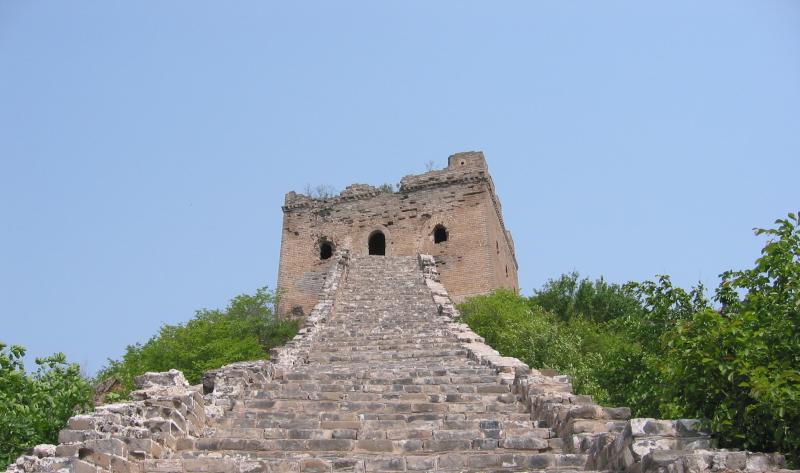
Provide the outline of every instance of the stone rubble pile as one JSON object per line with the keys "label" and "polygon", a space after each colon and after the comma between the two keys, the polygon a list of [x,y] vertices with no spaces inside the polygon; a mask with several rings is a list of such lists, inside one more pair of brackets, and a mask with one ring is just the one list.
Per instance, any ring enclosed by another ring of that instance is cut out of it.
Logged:
{"label": "stone rubble pile", "polygon": [[270,361],[236,363],[205,374],[202,390],[189,387],[180,372],[150,373],[141,377],[133,402],[100,406],[91,414],[73,417],[61,434],[59,446],[41,446],[9,467],[8,473],[58,472],[63,473],[235,473],[371,471],[535,471],[539,472],[610,471],[637,473],[674,473],[732,471],[780,471],[784,464],[781,455],[713,450],[713,441],[693,420],[630,419],[630,409],[599,407],[589,396],[573,395],[569,377],[547,370],[533,370],[515,358],[502,357],[464,324],[441,283],[433,257],[352,257],[342,252],[326,280],[319,302],[294,340],[272,352]]}

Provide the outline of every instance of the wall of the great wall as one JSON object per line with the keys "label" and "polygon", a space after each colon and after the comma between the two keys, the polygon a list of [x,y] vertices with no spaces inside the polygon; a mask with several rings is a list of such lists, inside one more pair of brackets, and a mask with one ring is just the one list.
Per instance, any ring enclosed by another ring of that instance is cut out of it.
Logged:
{"label": "wall of the great wall", "polygon": [[[386,239],[386,254],[412,256],[423,252],[436,257],[443,283],[457,302],[471,295],[483,294],[501,287],[518,288],[517,267],[512,240],[504,225],[499,200],[482,153],[469,152],[450,156],[447,168],[402,178],[399,192],[387,193],[368,185],[358,184],[350,186],[337,196],[327,199],[315,199],[291,192],[286,195],[284,212],[278,285],[282,297],[280,311],[284,313],[301,308],[306,315],[316,303],[325,275],[335,258],[321,259],[321,247],[328,243],[335,250],[347,249],[354,255],[368,255],[368,239],[376,232],[382,232]],[[434,230],[439,224],[447,230],[447,241],[434,243]]]}

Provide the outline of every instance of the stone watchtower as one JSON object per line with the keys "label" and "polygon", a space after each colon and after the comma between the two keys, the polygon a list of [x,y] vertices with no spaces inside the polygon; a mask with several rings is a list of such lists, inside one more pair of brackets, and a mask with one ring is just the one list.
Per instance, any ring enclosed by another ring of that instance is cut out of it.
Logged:
{"label": "stone watchtower", "polygon": [[281,314],[291,313],[296,316],[308,314],[318,301],[324,278],[335,260],[334,255],[337,250],[349,250],[352,255],[414,256],[422,252],[435,256],[442,283],[457,303],[470,296],[487,293],[498,288],[518,289],[517,265],[511,233],[505,228],[500,204],[482,152],[465,152],[450,156],[447,168],[404,177],[397,192],[390,192],[364,184],[352,184],[337,196],[321,199],[290,192],[285,197],[278,283],[281,299],[279,310]]}

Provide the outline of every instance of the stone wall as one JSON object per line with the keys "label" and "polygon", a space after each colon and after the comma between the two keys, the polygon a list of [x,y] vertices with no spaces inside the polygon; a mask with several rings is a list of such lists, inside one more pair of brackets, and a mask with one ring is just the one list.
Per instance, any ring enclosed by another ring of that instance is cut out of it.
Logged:
{"label": "stone wall", "polygon": [[666,420],[647,418],[630,418],[631,413],[628,407],[610,408],[597,405],[590,396],[573,394],[570,376],[560,375],[553,370],[534,370],[516,358],[505,357],[489,346],[465,324],[460,321],[460,314],[441,282],[434,259],[429,255],[420,255],[420,264],[434,300],[439,306],[439,315],[450,319],[451,330],[459,334],[459,339],[471,358],[494,368],[505,377],[506,382],[514,385],[516,394],[527,404],[532,418],[554,430],[568,453],[587,454],[589,458],[588,470],[636,473],[692,473],[745,471],[750,472],[785,471],[785,458],[777,453],[762,453],[715,449],[715,442],[699,421],[694,419]]}
{"label": "stone wall", "polygon": [[[402,178],[398,192],[387,193],[368,185],[358,184],[350,186],[337,196],[327,199],[315,199],[291,192],[286,195],[284,211],[278,286],[282,296],[280,311],[307,314],[319,299],[319,292],[333,259],[320,259],[320,245],[329,244],[335,249],[347,249],[357,256],[367,254],[369,236],[378,230],[386,236],[386,255],[414,256],[420,253],[432,254],[436,258],[443,282],[453,297],[459,301],[468,296],[486,293],[501,287],[518,289],[517,266],[512,239],[503,222],[501,207],[482,152],[468,152],[450,156],[447,168]],[[442,224],[447,232],[447,241],[434,243],[434,228]]]}
{"label": "stone wall", "polygon": [[99,405],[94,412],[70,418],[65,429],[59,433],[59,446],[45,445],[37,446],[30,455],[22,456],[7,469],[8,473],[45,472],[94,473],[105,472],[138,473],[144,471],[145,463],[155,464],[160,460],[169,458],[184,438],[202,435],[205,425],[205,403],[201,393],[190,388],[181,372],[172,370],[165,373],[148,373],[137,378],[137,384],[141,389],[132,393],[133,402]]}
{"label": "stone wall", "polygon": [[39,445],[7,467],[6,473],[230,473],[237,471],[248,471],[246,467],[229,458],[207,459],[186,459],[179,456],[178,451],[209,434],[210,421],[221,418],[233,408],[247,389],[281,376],[294,365],[301,363],[302,348],[308,346],[334,309],[339,284],[346,275],[348,252],[338,252],[329,271],[325,276],[319,301],[294,339],[271,351],[271,359],[234,363],[205,373],[202,386],[190,386],[181,372],[176,370],[159,373],[147,373],[136,378],[138,390],[131,393],[132,401],[100,405],[92,412],[71,417],[60,432],[57,445]]}
{"label": "stone wall", "polygon": [[[257,394],[256,403],[273,403],[262,389],[288,387],[272,381],[310,380],[308,373],[297,373],[317,356],[311,343],[322,340],[332,330],[329,321],[346,307],[362,300],[357,292],[348,300],[339,289],[348,277],[349,254],[341,251],[334,256],[330,270],[325,276],[319,302],[305,320],[305,325],[293,340],[271,353],[271,360],[235,363],[208,373],[202,386],[190,387],[180,372],[148,373],[136,379],[140,390],[131,394],[134,401],[100,406],[92,413],[72,417],[59,437],[60,445],[40,445],[8,467],[7,473],[266,473],[273,471],[339,471],[338,465],[348,471],[430,471],[438,456],[439,471],[460,471],[462,467],[442,467],[445,457],[449,462],[470,453],[470,465],[475,459],[497,467],[502,455],[482,454],[478,451],[445,455],[446,451],[465,442],[426,440],[438,447],[427,456],[409,454],[398,463],[374,450],[362,452],[367,460],[324,460],[309,454],[290,459],[274,458],[268,462],[246,454],[275,442],[300,445],[307,440],[280,440],[237,438],[214,438],[214,426],[227,415],[254,407],[243,398]],[[536,437],[515,439],[537,441],[533,447],[560,451],[552,458],[566,463],[552,462],[537,470],[552,472],[574,470],[637,473],[786,472],[782,455],[714,449],[714,442],[696,420],[631,419],[629,409],[598,406],[590,397],[573,394],[569,377],[547,370],[533,370],[516,358],[501,356],[460,320],[458,312],[440,278],[435,259],[430,255],[419,255],[419,265],[432,302],[430,317],[456,338],[461,349],[445,351],[467,357],[497,373],[497,381],[504,389],[496,402],[523,402],[535,427],[548,427],[556,436],[545,441]],[[328,440],[308,440],[309,445],[354,444],[370,446],[395,445],[391,440]],[[349,406],[382,406],[381,402],[353,402]],[[334,402],[320,396],[318,407],[336,406]],[[588,458],[588,463],[569,467],[568,460]],[[421,444],[421,440],[398,439],[404,445]],[[264,435],[273,428],[244,429],[234,431],[255,430]],[[425,411],[444,405],[424,403]],[[334,351],[327,354],[340,357],[349,353]],[[388,373],[376,367],[378,379]],[[214,445],[208,453],[201,453],[205,445]],[[486,471],[486,467],[477,466],[469,471]],[[512,471],[527,471],[519,464]],[[530,446],[513,443],[515,449]],[[402,290],[383,284],[399,294]],[[408,355],[419,356],[414,347]],[[351,394],[369,396],[365,391]],[[396,386],[412,382],[408,378]],[[320,387],[309,384],[307,389]]]}

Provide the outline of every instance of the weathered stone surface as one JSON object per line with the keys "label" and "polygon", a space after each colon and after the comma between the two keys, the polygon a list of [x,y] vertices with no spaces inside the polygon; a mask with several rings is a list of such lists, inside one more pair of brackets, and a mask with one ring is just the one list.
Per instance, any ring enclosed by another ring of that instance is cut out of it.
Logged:
{"label": "weathered stone surface", "polygon": [[434,257],[352,257],[346,252],[337,252],[331,271],[326,275],[319,303],[309,313],[299,334],[284,346],[274,350],[270,361],[233,363],[209,374],[211,390],[204,395],[189,386],[178,372],[149,373],[141,378],[143,388],[132,402],[99,406],[94,413],[72,417],[62,432],[59,446],[39,446],[9,467],[9,473],[260,473],[318,471],[533,471],[550,473],[585,470],[673,473],[736,471],[758,472],[778,470],[784,466],[782,456],[713,450],[712,440],[695,420],[630,419],[629,409],[600,407],[590,397],[572,394],[570,378],[554,372],[531,369],[519,360],[501,356],[464,325],[440,282]]}
{"label": "weathered stone surface", "polygon": [[[333,263],[332,258],[321,259],[322,245],[329,245],[334,250],[349,250],[353,256],[367,256],[369,238],[375,231],[384,234],[387,256],[415,256],[419,253],[431,254],[439,261],[441,272],[441,282],[458,302],[465,297],[485,293],[501,287],[518,289],[516,257],[511,233],[506,230],[501,205],[482,152],[466,152],[450,156],[447,168],[403,177],[398,192],[387,193],[368,185],[354,183],[337,196],[315,199],[292,192],[287,193],[283,210],[283,222],[278,287],[282,292],[280,314],[307,314],[315,305],[327,271]],[[448,239],[437,242],[436,228],[442,228]]]}

